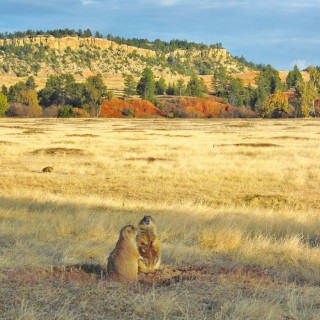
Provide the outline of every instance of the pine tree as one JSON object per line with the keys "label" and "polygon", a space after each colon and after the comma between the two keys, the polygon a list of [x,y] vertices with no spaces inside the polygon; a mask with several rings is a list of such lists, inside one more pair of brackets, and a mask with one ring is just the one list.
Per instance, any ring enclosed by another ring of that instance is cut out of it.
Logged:
{"label": "pine tree", "polygon": [[203,78],[200,78],[196,75],[192,75],[187,85],[186,92],[189,96],[199,97],[203,97],[204,93],[206,93],[208,90],[204,82]]}
{"label": "pine tree", "polygon": [[174,94],[178,96],[181,96],[185,94],[186,89],[184,81],[181,77],[177,82],[174,89]]}
{"label": "pine tree", "polygon": [[127,74],[126,76],[125,74],[124,83],[125,86],[124,91],[124,97],[129,99],[130,98],[134,95],[136,94],[136,87],[137,85],[132,75],[131,74]]}
{"label": "pine tree", "polygon": [[213,68],[212,85],[215,95],[219,96],[220,97],[226,97],[227,91],[227,86],[230,79],[230,78],[227,73],[227,69],[221,63],[217,63]]}
{"label": "pine tree", "polygon": [[137,85],[137,91],[141,98],[149,101],[153,103],[155,100],[154,93],[155,95],[155,82],[154,75],[151,69],[152,68],[146,67],[143,71],[140,79]]}
{"label": "pine tree", "polygon": [[158,95],[164,95],[166,91],[167,87],[165,80],[162,76],[158,81],[155,82],[155,93]]}
{"label": "pine tree", "polygon": [[295,64],[293,71],[289,71],[289,72],[286,78],[286,82],[287,88],[295,87],[299,84],[298,83],[302,81],[302,76],[298,67]]}
{"label": "pine tree", "polygon": [[241,79],[237,78],[230,80],[229,92],[228,95],[228,100],[231,105],[235,107],[240,107],[244,105],[244,89],[243,82]]}

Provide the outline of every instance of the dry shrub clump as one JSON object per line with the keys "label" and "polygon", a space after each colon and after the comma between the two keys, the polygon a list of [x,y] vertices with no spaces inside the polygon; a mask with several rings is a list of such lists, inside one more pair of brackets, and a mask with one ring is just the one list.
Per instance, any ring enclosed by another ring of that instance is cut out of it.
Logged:
{"label": "dry shrub clump", "polygon": [[37,155],[41,154],[54,155],[87,155],[87,152],[81,149],[75,148],[70,148],[56,147],[54,148],[45,148],[37,149],[31,152],[32,154]]}

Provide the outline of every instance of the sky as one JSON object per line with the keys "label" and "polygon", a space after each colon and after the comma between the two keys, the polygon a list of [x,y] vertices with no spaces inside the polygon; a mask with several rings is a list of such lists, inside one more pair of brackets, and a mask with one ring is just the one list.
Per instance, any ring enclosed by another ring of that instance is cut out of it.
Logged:
{"label": "sky", "polygon": [[166,0],[0,0],[0,33],[31,30],[74,29],[89,29],[94,33],[98,31],[105,36],[109,34],[126,38],[144,38],[151,40],[160,39],[166,41],[177,39],[192,41],[207,44],[222,43],[223,47],[234,56],[244,56],[247,60],[255,63],[270,64],[278,70],[292,70],[295,64],[302,70],[310,65],[320,66],[320,0]]}

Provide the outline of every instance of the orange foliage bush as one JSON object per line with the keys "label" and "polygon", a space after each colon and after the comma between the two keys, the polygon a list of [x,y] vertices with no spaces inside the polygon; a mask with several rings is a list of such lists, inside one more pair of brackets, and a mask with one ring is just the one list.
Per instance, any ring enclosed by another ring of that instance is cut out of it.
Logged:
{"label": "orange foliage bush", "polygon": [[169,117],[200,118],[217,118],[224,117],[222,118],[238,117],[247,118],[256,116],[255,112],[252,111],[245,108],[237,108],[212,99],[205,99],[190,97],[184,98],[174,98],[164,100],[161,102],[162,110],[161,110],[148,101],[144,100],[137,100],[133,99],[129,100],[124,100],[114,99],[110,101],[107,100],[102,103],[100,117],[113,117],[115,118],[132,116],[139,117],[153,117],[158,116]]}
{"label": "orange foliage bush", "polygon": [[245,108],[241,108],[233,107],[229,105],[219,102],[212,100],[197,98],[193,98],[187,97],[189,98],[183,98],[179,103],[181,109],[184,110],[185,117],[199,117],[200,114],[205,118],[215,118],[244,117],[254,117],[255,113],[252,111]]}
{"label": "orange foliage bush", "polygon": [[230,108],[228,105],[214,101],[204,99],[196,98],[183,98],[180,103],[183,108],[186,112],[195,111],[202,113],[203,117],[223,117],[228,115],[229,109]]}
{"label": "orange foliage bush", "polygon": [[125,117],[127,113],[126,110],[131,110],[131,115],[138,117],[148,117],[161,116],[165,116],[165,114],[150,102],[145,100],[134,100],[136,99],[124,100],[114,99],[110,101],[106,100],[102,103],[100,117],[115,117],[113,118]]}

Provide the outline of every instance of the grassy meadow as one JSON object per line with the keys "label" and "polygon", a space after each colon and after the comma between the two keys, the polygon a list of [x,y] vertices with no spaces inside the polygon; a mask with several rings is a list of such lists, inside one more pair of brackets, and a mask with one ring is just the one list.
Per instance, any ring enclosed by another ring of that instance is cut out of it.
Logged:
{"label": "grassy meadow", "polygon": [[[0,319],[273,319],[320,319],[320,122],[316,119],[290,120],[240,120],[90,119],[3,119],[0,124]],[[155,217],[163,255],[161,270],[153,274],[142,275],[136,288],[106,281],[101,274],[101,265],[117,241],[120,228],[126,224],[136,224],[146,214]],[[51,173],[43,173],[42,168],[51,164],[55,170]]]}

